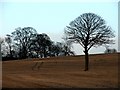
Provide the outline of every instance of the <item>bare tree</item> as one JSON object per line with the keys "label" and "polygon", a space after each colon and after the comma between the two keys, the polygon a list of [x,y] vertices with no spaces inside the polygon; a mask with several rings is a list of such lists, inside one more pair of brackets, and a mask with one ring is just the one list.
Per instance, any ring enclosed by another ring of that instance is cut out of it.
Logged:
{"label": "bare tree", "polygon": [[25,28],[18,27],[18,29],[17,27],[13,33],[12,31],[12,35],[14,39],[14,40],[16,43],[16,45],[18,45],[20,53],[19,52],[19,57],[22,58],[26,58],[28,55],[28,51],[31,45],[30,46],[30,42],[35,36],[36,38],[37,32],[34,28],[30,27],[23,27]]}
{"label": "bare tree", "polygon": [[[48,52],[49,50],[48,51],[50,44],[51,46],[51,40],[49,36],[47,34],[43,33],[41,34],[37,34],[36,38],[32,41],[32,45],[34,45],[34,47],[33,47],[36,52],[37,52],[37,56],[39,56],[39,53],[42,59],[43,55],[45,57],[47,57]],[[35,50],[35,48],[36,48],[36,49]]]}
{"label": "bare tree", "polygon": [[84,49],[85,57],[85,71],[89,70],[88,69],[89,61],[89,55],[88,51],[92,48],[91,47],[95,46],[99,46],[105,44],[112,44],[114,42],[113,38],[115,37],[114,34],[109,26],[107,26],[105,20],[103,19],[99,16],[93,13],[85,13],[81,15],[73,21],[71,22],[70,22],[69,26],[66,26],[65,30],[65,34],[70,41],[73,42],[79,43]]}

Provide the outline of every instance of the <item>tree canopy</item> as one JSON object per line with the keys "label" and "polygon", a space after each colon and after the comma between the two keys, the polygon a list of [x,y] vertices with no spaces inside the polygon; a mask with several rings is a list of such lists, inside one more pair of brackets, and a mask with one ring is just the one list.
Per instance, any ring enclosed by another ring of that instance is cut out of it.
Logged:
{"label": "tree canopy", "polygon": [[30,27],[23,27],[25,28],[18,27],[18,29],[17,27],[13,33],[12,31],[12,35],[14,38],[14,42],[15,40],[17,45],[18,45],[20,53],[19,54],[20,57],[25,58],[27,57],[29,48],[30,47],[30,43],[29,43],[32,39],[33,38],[37,35],[37,32],[34,28]]}
{"label": "tree canopy", "polygon": [[68,53],[72,53],[73,54],[70,49],[72,49],[67,46],[68,44],[66,42],[62,43],[63,42],[56,42],[52,41],[48,35],[44,33],[41,34],[37,33],[37,32],[34,28],[30,27],[22,27],[24,28],[19,27],[15,29],[15,31],[10,34],[7,34],[5,38],[4,43],[1,45],[5,47],[2,47],[2,56],[6,58],[6,60],[9,59],[16,59],[33,58],[41,58],[57,56],[64,55],[64,56],[69,55],[71,55]]}

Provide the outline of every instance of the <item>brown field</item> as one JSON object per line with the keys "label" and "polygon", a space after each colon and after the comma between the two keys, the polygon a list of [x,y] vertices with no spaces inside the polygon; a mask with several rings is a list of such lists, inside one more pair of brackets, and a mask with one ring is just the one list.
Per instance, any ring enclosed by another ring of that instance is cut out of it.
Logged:
{"label": "brown field", "polygon": [[[51,58],[41,59],[29,59],[14,61],[6,61],[2,62],[2,87],[5,88],[117,88],[118,86],[118,53],[114,54],[106,54],[94,55],[90,55],[90,58],[89,71],[84,71],[84,56],[72,56]],[[34,66],[38,61],[38,64],[35,68]],[[41,62],[43,62],[43,63],[40,67]]]}

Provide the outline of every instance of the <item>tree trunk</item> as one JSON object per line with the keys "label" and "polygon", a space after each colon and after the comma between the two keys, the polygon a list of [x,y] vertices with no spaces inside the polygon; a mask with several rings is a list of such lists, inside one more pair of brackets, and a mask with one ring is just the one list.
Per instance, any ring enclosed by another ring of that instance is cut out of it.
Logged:
{"label": "tree trunk", "polygon": [[46,58],[47,57],[46,52],[45,46],[43,50],[44,58]]}
{"label": "tree trunk", "polygon": [[27,51],[26,47],[23,47],[22,52],[22,58],[25,59],[27,58]]}
{"label": "tree trunk", "polygon": [[85,52],[85,70],[83,71],[88,71],[89,61],[89,57],[87,49]]}
{"label": "tree trunk", "polygon": [[11,46],[9,44],[10,54],[10,58],[14,57],[12,55],[12,53]]}

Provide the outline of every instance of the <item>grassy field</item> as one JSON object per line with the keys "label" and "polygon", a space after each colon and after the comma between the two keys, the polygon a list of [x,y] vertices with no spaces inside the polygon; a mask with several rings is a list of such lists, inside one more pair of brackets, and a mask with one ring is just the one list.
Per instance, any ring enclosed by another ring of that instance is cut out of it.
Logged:
{"label": "grassy field", "polygon": [[94,55],[90,55],[90,58],[89,71],[84,71],[84,56],[76,56],[58,57],[54,58],[38,59],[29,59],[14,61],[6,61],[2,62],[2,71],[3,69],[2,76],[2,87],[5,88],[114,88],[118,87],[118,55],[120,55],[120,53],[115,53],[117,54],[104,54]]}

